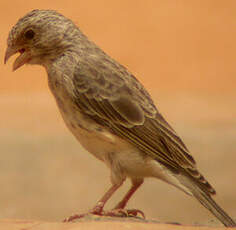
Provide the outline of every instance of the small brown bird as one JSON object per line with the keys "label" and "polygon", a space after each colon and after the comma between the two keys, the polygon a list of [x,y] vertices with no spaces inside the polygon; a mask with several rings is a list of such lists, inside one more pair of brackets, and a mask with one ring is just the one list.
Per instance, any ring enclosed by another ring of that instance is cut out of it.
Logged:
{"label": "small brown bird", "polygon": [[[33,10],[20,19],[12,29],[8,37],[5,58],[5,64],[9,57],[19,52],[20,56],[15,61],[13,65],[13,71],[25,64],[36,64],[44,66],[48,75],[48,84],[55,98],[62,116],[67,126],[85,149],[107,165],[110,169],[112,186],[89,213],[100,215],[121,216],[129,216],[143,214],[140,210],[124,210],[129,199],[147,177],[157,178],[177,187],[188,194],[193,196],[227,227],[236,226],[235,222],[221,209],[211,197],[216,191],[198,171],[194,160],[184,143],[158,111],[148,93],[137,79],[123,66],[104,53],[101,49],[88,39],[72,21],[53,10]],[[131,179],[132,186],[123,199],[110,211],[103,211],[105,203],[122,184],[127,177]],[[71,217],[68,221],[84,216],[84,214]]]}

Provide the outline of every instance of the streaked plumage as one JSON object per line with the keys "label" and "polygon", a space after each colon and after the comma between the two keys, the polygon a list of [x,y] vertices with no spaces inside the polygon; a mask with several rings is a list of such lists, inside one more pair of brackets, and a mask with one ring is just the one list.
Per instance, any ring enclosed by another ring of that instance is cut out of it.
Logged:
{"label": "streaked plumage", "polygon": [[[13,68],[16,69],[26,63],[44,65],[48,74],[49,86],[55,98],[66,125],[85,148],[96,157],[104,162],[111,170],[111,178],[113,185],[117,185],[117,189],[127,177],[131,179],[136,190],[145,177],[155,177],[163,180],[181,189],[187,193],[194,196],[207,208],[226,226],[236,226],[235,222],[219,207],[211,197],[216,192],[198,171],[194,160],[184,143],[168,123],[164,119],[155,106],[150,96],[138,80],[125,68],[107,55],[85,36],[73,22],[54,11],[48,10],[34,10],[18,21],[9,34],[8,43],[8,49],[6,53],[5,63],[10,56],[19,51],[21,55],[16,61]],[[126,202],[117,207],[124,208]]]}

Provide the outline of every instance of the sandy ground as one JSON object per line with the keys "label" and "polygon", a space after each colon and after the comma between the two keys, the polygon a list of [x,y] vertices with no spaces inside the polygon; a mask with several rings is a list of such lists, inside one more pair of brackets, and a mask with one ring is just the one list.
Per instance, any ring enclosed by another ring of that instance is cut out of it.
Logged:
{"label": "sandy ground", "polygon": [[[1,26],[0,49],[0,56],[3,60],[8,32],[17,19],[30,10],[37,8],[56,9],[76,22],[88,36],[113,57],[129,68],[150,91],[159,109],[181,136],[193,154],[201,171],[209,180],[218,192],[216,199],[232,216],[236,218],[235,178],[236,142],[236,96],[235,41],[236,1],[209,0],[201,1],[161,0],[135,1],[81,0],[49,2],[45,0],[37,1],[18,1],[14,0],[10,3],[0,1],[0,22]],[[41,67],[31,66],[21,68],[13,74],[11,70],[12,58],[7,66],[0,65],[1,80],[0,89],[0,151],[1,155],[0,168],[0,182],[1,186],[0,199],[1,208],[0,213],[1,218],[18,218],[58,221],[75,212],[84,212],[91,208],[110,185],[109,172],[104,166],[84,150],[80,146],[64,125],[51,95],[47,87],[47,80],[45,72]],[[188,224],[197,223],[208,223],[213,217],[191,198],[172,187],[154,179],[148,179],[130,202],[128,207],[141,208],[149,218],[153,218],[163,221],[174,221]],[[128,188],[127,182],[108,204],[109,209],[118,201]]]}
{"label": "sandy ground", "polygon": [[226,230],[225,226],[220,228],[219,227],[215,228],[211,227],[195,226],[185,226],[173,224],[164,224],[152,222],[144,222],[144,223],[136,221],[128,220],[124,220],[124,218],[121,220],[114,219],[108,218],[110,219],[102,220],[104,219],[93,221],[82,221],[78,223],[65,223],[53,222],[25,220],[12,220],[0,219],[0,229],[3,230],[49,230],[82,230],[80,229],[93,230],[95,229],[100,230],[105,230],[109,229],[116,230],[128,230],[132,229],[139,230],[157,230],[155,229],[162,230]]}

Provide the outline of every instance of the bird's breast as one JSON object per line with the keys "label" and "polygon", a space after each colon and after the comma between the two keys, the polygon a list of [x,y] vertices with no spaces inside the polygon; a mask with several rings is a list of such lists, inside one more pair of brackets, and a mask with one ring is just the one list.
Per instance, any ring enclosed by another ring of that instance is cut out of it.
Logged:
{"label": "bird's breast", "polygon": [[69,129],[84,148],[98,159],[104,162],[111,170],[111,179],[113,183],[119,183],[127,176],[132,178],[139,177],[153,177],[164,178],[165,173],[155,160],[149,157],[143,152],[142,152],[126,140],[112,133],[109,128],[97,123],[88,115],[80,111],[67,89],[55,81],[50,83],[51,84],[50,88],[55,98],[61,114],[66,124]]}
{"label": "bird's breast", "polygon": [[67,92],[67,91],[54,83],[53,87],[51,86],[50,88],[56,100],[59,110],[66,125],[80,143],[86,150],[94,155],[98,159],[103,161],[107,164],[109,164],[110,155],[119,151],[123,151],[121,149],[134,148],[132,145],[125,141],[121,138],[113,134],[105,127],[97,123],[87,115],[81,112],[74,101]]}

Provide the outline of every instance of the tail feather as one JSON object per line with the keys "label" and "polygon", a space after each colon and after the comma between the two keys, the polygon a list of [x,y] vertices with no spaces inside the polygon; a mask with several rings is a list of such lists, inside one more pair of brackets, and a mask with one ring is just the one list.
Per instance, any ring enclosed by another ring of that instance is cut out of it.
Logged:
{"label": "tail feather", "polygon": [[199,191],[194,191],[192,192],[195,198],[204,206],[220,221],[227,227],[236,227],[236,222],[220,207],[211,197],[211,196],[203,192]]}
{"label": "tail feather", "polygon": [[202,189],[201,188],[197,183],[190,178],[189,178],[185,176],[180,178],[179,178],[182,184],[186,186],[191,192],[194,197],[206,208],[225,226],[228,227],[236,227],[236,223],[212,198],[210,193],[208,193]]}

